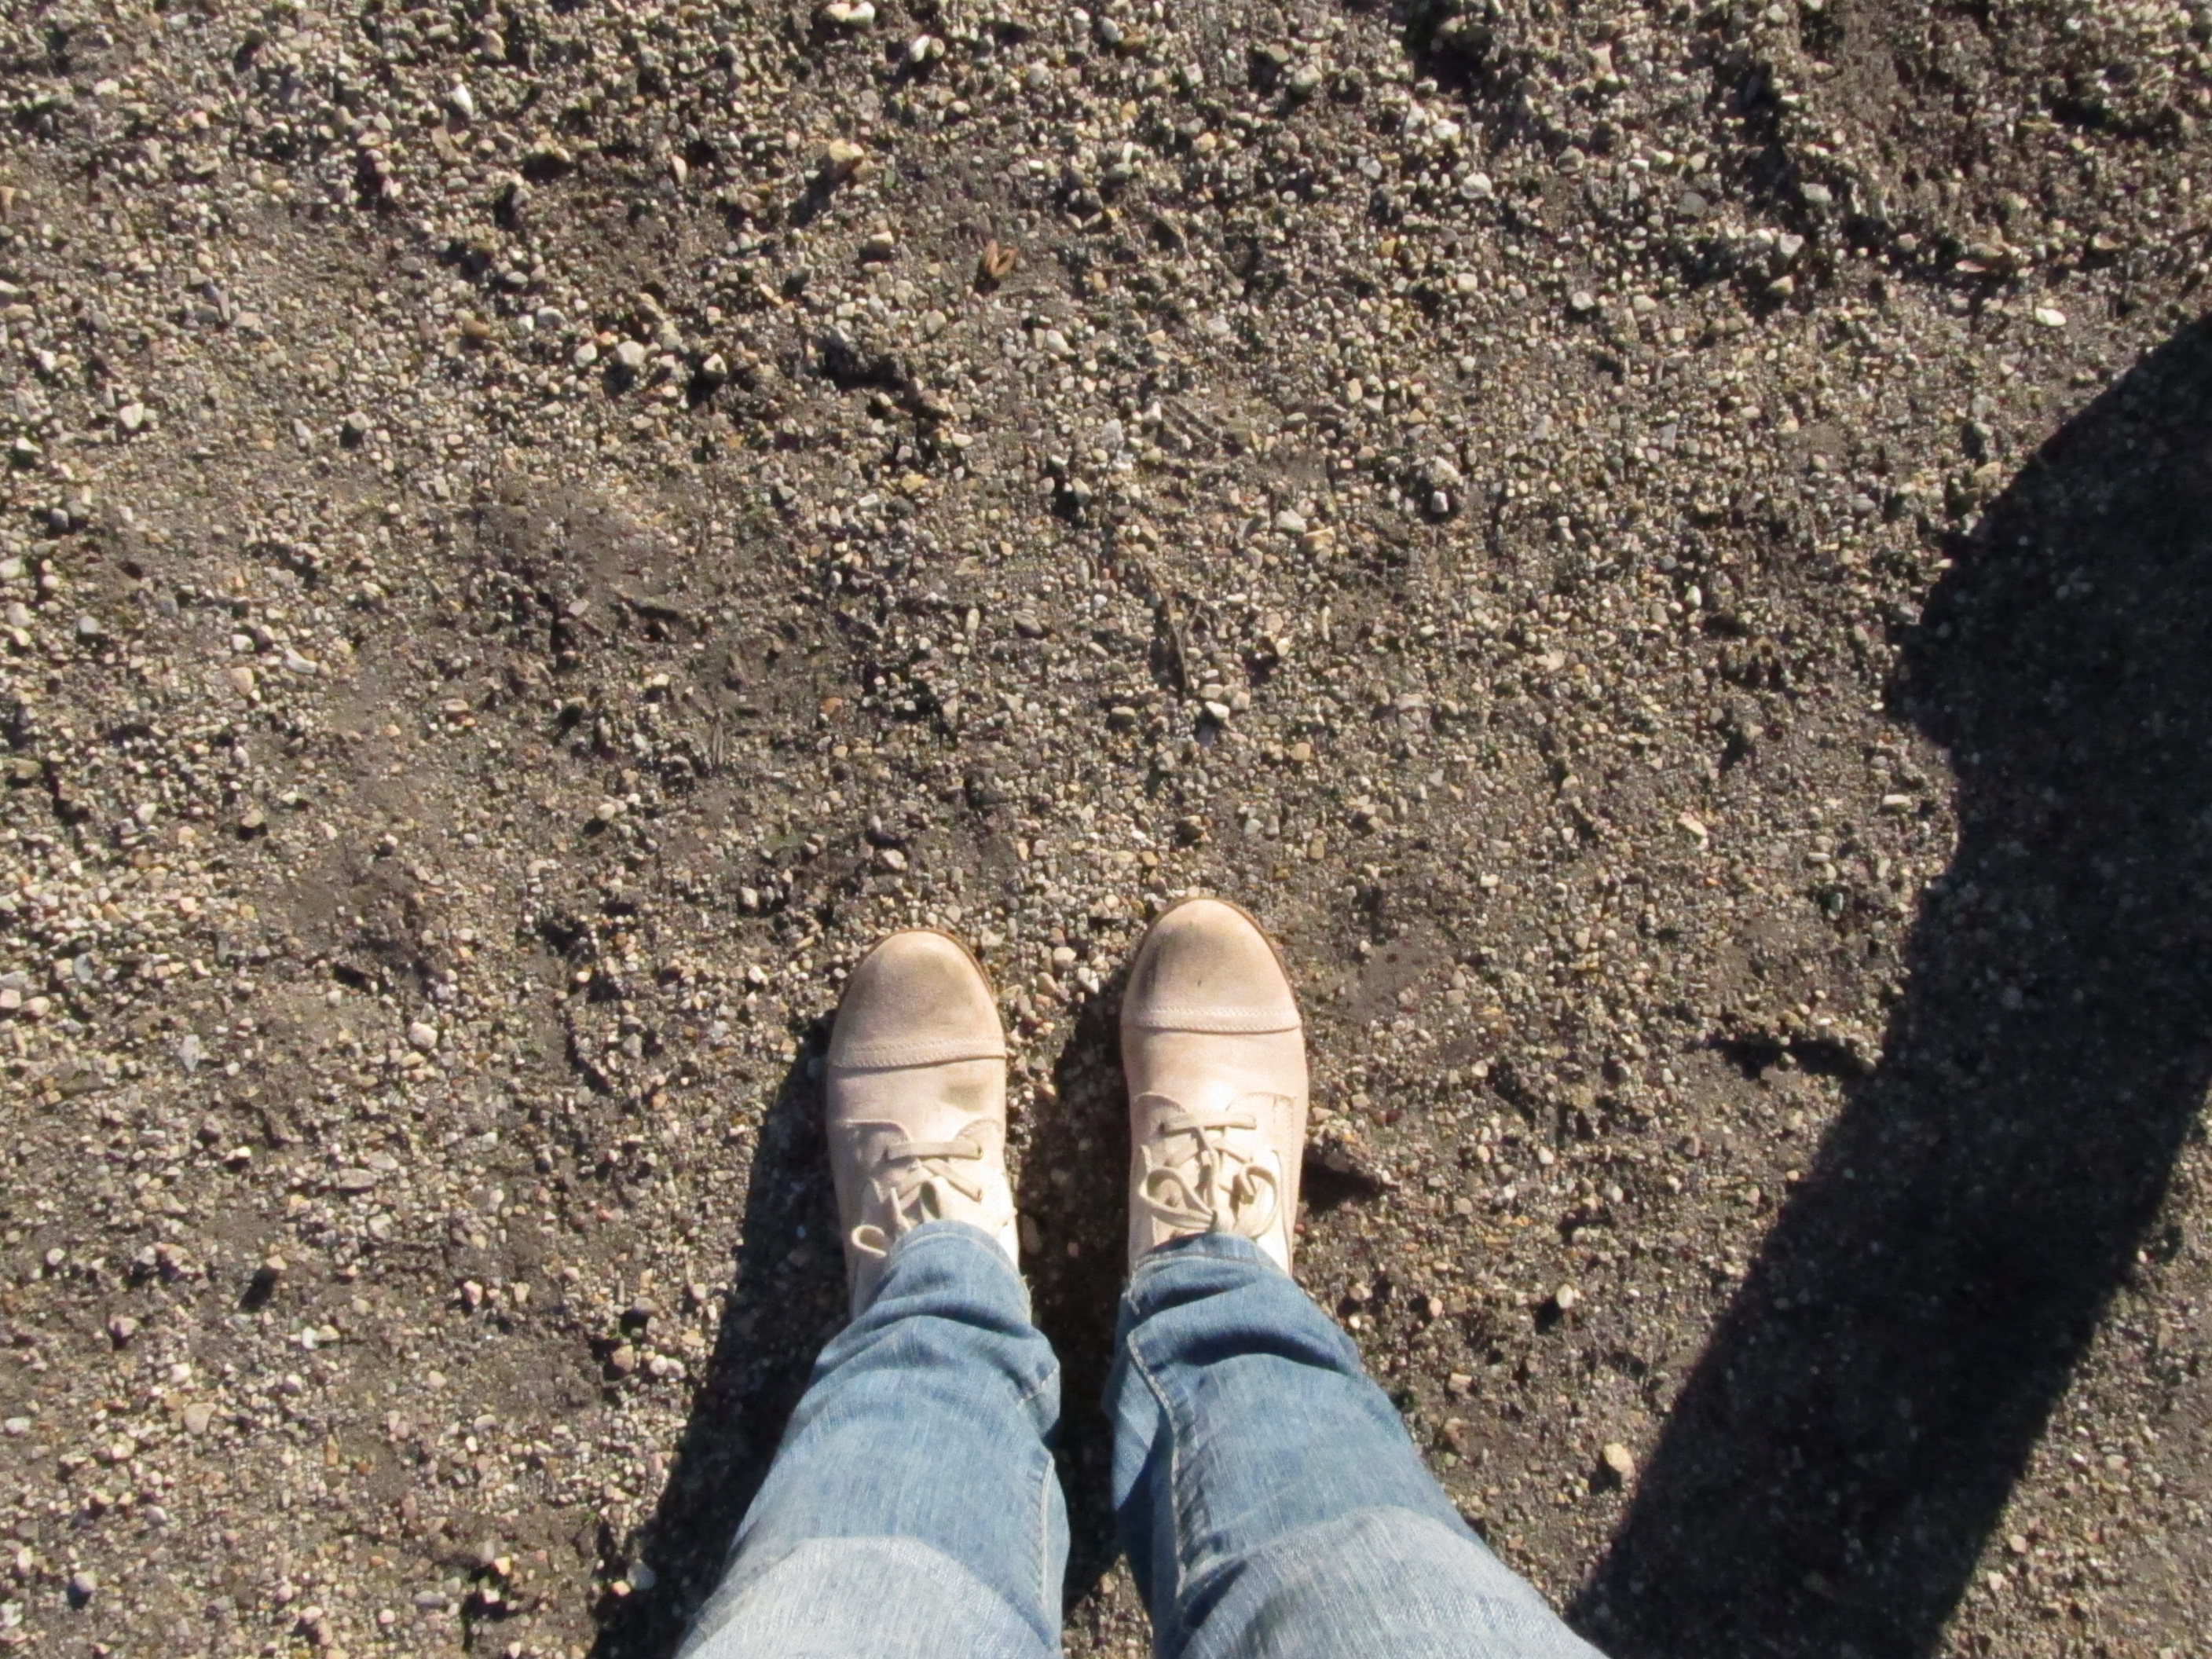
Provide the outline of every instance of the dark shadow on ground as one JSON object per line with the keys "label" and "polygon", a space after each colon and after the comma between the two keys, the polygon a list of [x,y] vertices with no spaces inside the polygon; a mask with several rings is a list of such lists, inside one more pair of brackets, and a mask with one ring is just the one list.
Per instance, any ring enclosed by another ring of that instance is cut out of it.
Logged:
{"label": "dark shadow on ground", "polygon": [[2017,477],[1936,585],[1891,687],[1893,710],[1950,751],[1961,816],[1956,860],[1926,896],[1881,1065],[1861,1082],[1687,1382],[1614,1544],[1578,1601],[1577,1621],[1620,1659],[1765,1655],[1900,1659],[1932,1651],[2016,1479],[2112,1294],[2163,1240],[2157,1218],[2170,1170],[2212,1076],[2212,331],[2201,321],[2171,339],[2054,437]]}
{"label": "dark shadow on ground", "polygon": [[1071,1549],[1063,1601],[1071,1610],[1094,1590],[1119,1552],[1110,1499],[1111,1431],[1102,1404],[1124,1269],[1127,1233],[1126,1176],[1128,1155],[1126,1098],[1119,1058],[1118,1016],[1125,967],[1098,991],[1078,1001],[1070,1032],[1053,1066],[1050,1102],[1041,1100],[1026,1130],[1018,1198],[1023,1213],[1039,1224],[1039,1250],[1024,1261],[1036,1326],[1049,1339],[1062,1365],[1062,1422],[1055,1450],[1070,1518]]}
{"label": "dark shadow on ground", "polygon": [[[635,1549],[658,1580],[650,1592],[603,1602],[593,1659],[664,1659],[676,1650],[693,1614],[721,1577],[734,1530],[762,1482],[820,1348],[846,1322],[846,1291],[817,1085],[806,1073],[826,1043],[826,1023],[783,1079],[764,1121],[752,1165],[736,1272],[713,1354],[663,1495]],[[1018,1201],[1024,1213],[1042,1220],[1041,1250],[1024,1260],[1036,1322],[1062,1360],[1062,1426],[1055,1449],[1070,1509],[1072,1546],[1065,1600],[1071,1607],[1094,1590],[1118,1553],[1109,1496],[1111,1436],[1101,1405],[1124,1265],[1127,1133],[1117,1031],[1121,975],[1081,1000],[1035,1108],[1015,1115],[1012,1147],[1021,1161]]]}
{"label": "dark shadow on ground", "polygon": [[818,1351],[847,1319],[847,1289],[821,1117],[819,1086],[807,1074],[826,1037],[826,1024],[806,1044],[775,1091],[755,1147],[732,1285],[720,1322],[719,1336],[656,1511],[638,1535],[635,1553],[652,1568],[656,1580],[650,1590],[602,1602],[593,1659],[659,1659],[675,1651],[691,1615],[719,1582],[736,1527],[763,1478]]}

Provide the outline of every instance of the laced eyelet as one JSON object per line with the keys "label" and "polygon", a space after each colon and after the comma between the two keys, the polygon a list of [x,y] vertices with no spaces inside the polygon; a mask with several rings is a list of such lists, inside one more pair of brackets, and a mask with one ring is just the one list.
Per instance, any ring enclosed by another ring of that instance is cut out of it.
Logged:
{"label": "laced eyelet", "polygon": [[1209,1231],[1236,1234],[1255,1241],[1265,1237],[1277,1220],[1282,1200],[1280,1174],[1255,1144],[1262,1121],[1257,1103],[1284,1104],[1285,1097],[1249,1094],[1223,1108],[1201,1110],[1187,1108],[1164,1096],[1151,1095],[1139,1099],[1140,1108],[1150,1103],[1160,1109],[1153,1121],[1153,1140],[1141,1148],[1145,1167],[1136,1199],[1154,1219],[1178,1236]]}
{"label": "laced eyelet", "polygon": [[984,1167],[988,1153],[979,1122],[951,1140],[926,1142],[898,1137],[883,1139],[866,1173],[868,1218],[848,1234],[854,1250],[864,1256],[881,1257],[898,1237],[928,1221],[946,1218],[967,1220],[993,1231],[1004,1218],[995,1215]]}

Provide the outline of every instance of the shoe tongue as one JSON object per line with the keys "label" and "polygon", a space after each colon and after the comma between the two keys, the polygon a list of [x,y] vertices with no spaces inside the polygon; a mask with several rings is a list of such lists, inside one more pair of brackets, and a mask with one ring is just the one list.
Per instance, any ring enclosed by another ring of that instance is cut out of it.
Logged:
{"label": "shoe tongue", "polygon": [[871,1165],[890,1152],[908,1155],[916,1149],[931,1149],[970,1144],[988,1160],[998,1146],[1001,1131],[991,1118],[942,1102],[930,1102],[926,1107],[901,1113],[896,1119],[887,1117],[853,1122],[848,1128],[858,1136],[863,1164]]}
{"label": "shoe tongue", "polygon": [[1263,1110],[1272,1105],[1275,1097],[1234,1086],[1201,1087],[1180,1089],[1176,1093],[1149,1092],[1139,1097],[1139,1109],[1152,1115],[1155,1123],[1174,1114],[1216,1124],[1225,1119],[1248,1119],[1255,1130],[1264,1124]]}

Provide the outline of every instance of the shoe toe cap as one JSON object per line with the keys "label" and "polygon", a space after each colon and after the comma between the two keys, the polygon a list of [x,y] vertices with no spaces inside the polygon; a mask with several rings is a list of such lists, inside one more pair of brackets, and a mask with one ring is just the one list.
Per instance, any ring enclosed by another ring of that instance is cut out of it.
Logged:
{"label": "shoe toe cap", "polygon": [[1293,994],[1272,944],[1250,917],[1233,905],[1216,899],[1194,899],[1164,913],[1150,931],[1133,969],[1123,1003],[1123,1024],[1143,1029],[1230,1032],[1260,1032],[1296,1030],[1301,1023]]}
{"label": "shoe toe cap", "polygon": [[920,930],[891,935],[866,956],[848,979],[832,1031],[828,1062],[833,1066],[859,1069],[937,1064],[959,1060],[1003,1057],[1004,1036],[989,986],[974,961],[959,944],[945,934]]}

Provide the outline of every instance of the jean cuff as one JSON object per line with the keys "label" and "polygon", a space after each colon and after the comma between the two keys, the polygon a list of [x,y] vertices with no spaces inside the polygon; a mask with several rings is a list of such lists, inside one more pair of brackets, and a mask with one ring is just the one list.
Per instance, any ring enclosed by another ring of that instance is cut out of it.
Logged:
{"label": "jean cuff", "polygon": [[1207,1231],[1170,1241],[1147,1252],[1130,1272],[1128,1291],[1133,1296],[1141,1285],[1181,1262],[1200,1260],[1251,1263],[1280,1274],[1284,1270],[1255,1243],[1240,1235],[1224,1231]]}
{"label": "jean cuff", "polygon": [[[990,1234],[969,1224],[957,1220],[940,1219],[926,1222],[893,1240],[867,1303],[854,1310],[856,1318],[868,1311],[892,1288],[902,1265],[918,1255],[933,1256],[946,1251],[966,1254],[971,1258],[955,1270],[963,1274],[979,1272],[997,1273],[1012,1279],[1025,1310],[1030,1306],[1027,1285],[998,1241]],[[976,1265],[972,1259],[980,1254],[992,1264],[988,1269]]]}

